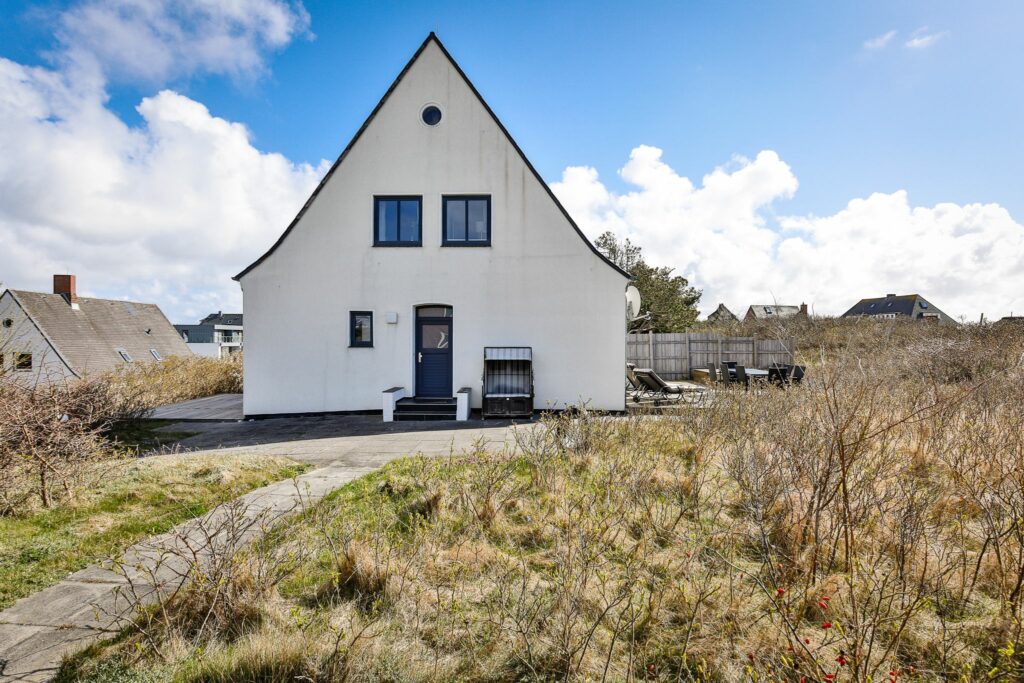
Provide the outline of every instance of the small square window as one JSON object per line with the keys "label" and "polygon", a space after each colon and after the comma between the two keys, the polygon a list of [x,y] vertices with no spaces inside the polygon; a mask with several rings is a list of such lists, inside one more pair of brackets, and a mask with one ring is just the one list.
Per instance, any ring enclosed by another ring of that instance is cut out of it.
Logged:
{"label": "small square window", "polygon": [[162,361],[163,360],[161,355],[158,350],[154,349],[150,349],[150,352],[154,359],[158,361]]}
{"label": "small square window", "polygon": [[350,347],[373,347],[373,316],[372,312],[366,311],[352,311],[350,314]]}
{"label": "small square window", "polygon": [[125,362],[132,362],[133,360],[130,354],[125,350],[121,349],[117,349],[117,352],[120,356]]}
{"label": "small square window", "polygon": [[491,238],[490,196],[444,196],[443,201],[443,221],[444,229],[442,246],[489,246]]}
{"label": "small square window", "polygon": [[32,353],[26,353],[22,352],[13,354],[14,356],[14,366],[15,370],[26,371],[32,369],[33,361]]}
{"label": "small square window", "polygon": [[418,196],[406,197],[374,197],[374,246],[421,246],[422,220],[422,198]]}

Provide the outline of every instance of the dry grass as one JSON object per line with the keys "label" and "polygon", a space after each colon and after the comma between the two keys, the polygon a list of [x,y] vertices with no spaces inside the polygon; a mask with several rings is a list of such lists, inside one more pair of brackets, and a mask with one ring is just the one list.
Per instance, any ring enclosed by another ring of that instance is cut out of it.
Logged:
{"label": "dry grass", "polygon": [[139,539],[163,532],[180,522],[202,514],[216,505],[274,481],[294,476],[304,471],[304,466],[282,457],[239,455],[204,456],[178,455],[137,459],[120,459],[91,464],[83,474],[81,488],[75,497],[54,508],[0,517],[0,610],[15,600],[53,584],[97,559],[115,554]]}
{"label": "dry grass", "polygon": [[168,404],[225,393],[242,393],[242,356],[234,356],[224,359],[216,359],[198,356],[173,356],[158,362],[141,362],[131,364],[104,377],[120,394],[132,396],[144,408],[149,409]]}
{"label": "dry grass", "polygon": [[247,551],[232,554],[232,562],[279,568],[260,595],[260,620],[245,632],[211,628],[199,638],[186,630],[164,629],[157,640],[136,630],[80,660],[64,674],[86,680],[103,666],[127,680],[145,672],[162,680],[368,681],[531,680],[786,681],[1019,680],[1023,677],[1024,553],[1024,340],[1010,332],[841,323],[828,327],[801,348],[815,361],[805,385],[789,390],[721,391],[704,407],[683,406],[672,415],[607,418],[586,413],[548,418],[543,429],[524,433],[516,452],[477,452],[445,459],[408,458],[351,484]]}
{"label": "dry grass", "polygon": [[227,392],[241,392],[241,360],[219,360],[197,357],[173,357],[161,362],[138,362],[108,374],[76,380],[33,383],[34,378],[0,377],[0,515],[22,513],[39,506],[47,508],[73,498],[84,485],[83,478],[92,463],[107,460],[118,453],[125,454],[124,443],[113,443],[140,432],[135,426],[152,408],[169,403]]}

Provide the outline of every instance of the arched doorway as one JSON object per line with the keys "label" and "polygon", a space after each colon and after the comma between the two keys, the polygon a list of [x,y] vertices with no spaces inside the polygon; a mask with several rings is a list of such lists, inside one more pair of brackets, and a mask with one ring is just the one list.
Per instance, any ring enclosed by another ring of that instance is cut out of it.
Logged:
{"label": "arched doorway", "polygon": [[430,398],[451,398],[453,394],[452,332],[453,322],[453,310],[451,306],[439,305],[425,305],[416,307],[416,329],[415,338],[416,396]]}

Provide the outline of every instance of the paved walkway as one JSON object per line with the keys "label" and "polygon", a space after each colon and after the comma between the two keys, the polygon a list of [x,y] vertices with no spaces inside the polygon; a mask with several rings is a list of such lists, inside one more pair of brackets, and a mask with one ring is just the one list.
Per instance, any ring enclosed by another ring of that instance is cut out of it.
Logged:
{"label": "paved walkway", "polygon": [[153,419],[172,420],[219,421],[236,420],[243,420],[242,394],[220,394],[212,396],[159,407],[155,409],[150,417]]}
{"label": "paved walkway", "polygon": [[[261,523],[271,522],[398,457],[418,453],[441,455],[462,451],[478,443],[492,449],[514,443],[513,430],[505,423],[460,423],[457,429],[450,423],[382,423],[379,416],[367,419],[346,416],[330,418],[294,418],[235,423],[179,423],[168,428],[174,431],[199,431],[198,435],[182,442],[183,447],[202,447],[208,450],[154,457],[186,457],[220,451],[279,454],[320,466],[298,478],[298,487],[292,479],[253,491],[239,499],[244,508],[230,504],[214,510],[201,520],[186,523],[172,533],[149,539],[126,552],[127,565],[151,568],[179,539],[200,536],[212,520],[236,510]],[[61,658],[115,632],[115,618],[126,606],[118,588],[127,585],[124,577],[97,565],[72,574],[59,584],[22,599],[0,614],[0,681],[49,681],[57,671]],[[247,533],[246,542],[255,537]]]}

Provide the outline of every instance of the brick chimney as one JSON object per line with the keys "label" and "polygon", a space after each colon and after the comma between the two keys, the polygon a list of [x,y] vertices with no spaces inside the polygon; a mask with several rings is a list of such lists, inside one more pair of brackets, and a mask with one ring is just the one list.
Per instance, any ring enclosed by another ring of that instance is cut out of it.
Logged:
{"label": "brick chimney", "polygon": [[892,298],[896,297],[896,294],[894,293],[887,293],[886,296],[886,298]]}
{"label": "brick chimney", "polygon": [[76,288],[76,277],[72,274],[53,274],[53,293],[61,295],[73,309],[78,310],[79,306]]}
{"label": "brick chimney", "polygon": [[800,315],[807,316],[808,314],[808,307],[806,303],[801,303],[799,311]]}

